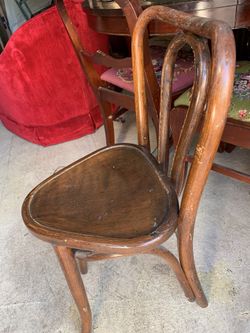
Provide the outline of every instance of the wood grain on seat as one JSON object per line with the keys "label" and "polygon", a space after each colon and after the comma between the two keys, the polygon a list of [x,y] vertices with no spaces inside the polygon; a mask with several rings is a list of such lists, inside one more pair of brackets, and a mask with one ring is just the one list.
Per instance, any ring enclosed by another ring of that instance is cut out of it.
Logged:
{"label": "wood grain on seat", "polygon": [[105,149],[93,154],[88,157],[78,161],[51,177],[35,190],[35,194],[29,203],[29,210],[34,223],[40,224],[49,230],[59,230],[63,232],[69,232],[107,237],[128,238],[151,234],[168,218],[169,207],[170,203],[170,191],[175,195],[173,190],[156,168],[157,164],[150,155],[135,146],[129,145],[118,145],[109,150]]}

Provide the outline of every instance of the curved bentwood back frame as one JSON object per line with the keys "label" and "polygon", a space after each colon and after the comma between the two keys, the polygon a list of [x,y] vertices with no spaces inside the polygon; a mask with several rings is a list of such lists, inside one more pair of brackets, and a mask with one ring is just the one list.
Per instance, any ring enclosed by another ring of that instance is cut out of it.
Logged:
{"label": "curved bentwood back frame", "polygon": [[[161,102],[159,120],[158,155],[157,159],[164,171],[168,173],[168,158],[169,116],[171,105],[171,87],[173,79],[173,71],[177,53],[186,43],[190,45],[194,53],[196,73],[191,96],[191,101],[174,157],[170,172],[170,176],[177,192],[180,193],[184,182],[184,172],[183,167],[188,149],[195,131],[201,119],[201,115],[205,112],[201,133],[196,147],[192,164],[185,184],[179,212],[178,227],[179,252],[181,264],[195,295],[197,302],[205,308],[207,302],[198,279],[195,267],[193,252],[193,234],[195,219],[201,195],[222,135],[230,102],[233,85],[235,65],[235,50],[234,39],[231,28],[225,23],[220,21],[197,17],[162,6],[152,6],[144,11],[140,16],[134,30],[132,44],[132,51],[135,95],[138,135],[138,141],[141,146],[149,147],[149,139],[147,101],[145,87],[143,46],[145,33],[148,25],[152,20],[159,20],[170,24],[182,30],[172,41],[166,53],[162,72],[161,91]],[[211,50],[211,55],[208,44],[210,40]]]}

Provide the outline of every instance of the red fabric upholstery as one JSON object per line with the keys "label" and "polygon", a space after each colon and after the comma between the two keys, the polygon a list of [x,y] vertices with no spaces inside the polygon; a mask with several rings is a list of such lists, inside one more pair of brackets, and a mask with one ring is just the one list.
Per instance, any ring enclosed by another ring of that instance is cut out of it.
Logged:
{"label": "red fabric upholstery", "polygon": [[[18,29],[12,36],[0,57],[0,119],[7,128],[18,135],[32,142],[46,146],[77,138],[85,134],[91,133],[103,123],[95,97],[82,71],[62,23],[55,7],[53,7],[30,20]],[[89,51],[100,49],[107,52],[108,46],[107,37],[97,34],[88,27],[86,18],[79,2],[66,0],[65,4],[72,19],[77,28],[82,42]],[[104,71],[100,67],[98,71]]]}

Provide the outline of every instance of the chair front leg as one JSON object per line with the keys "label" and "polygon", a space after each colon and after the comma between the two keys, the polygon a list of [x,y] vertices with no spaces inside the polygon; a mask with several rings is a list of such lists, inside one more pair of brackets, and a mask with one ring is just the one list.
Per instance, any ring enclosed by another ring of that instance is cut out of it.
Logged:
{"label": "chair front leg", "polygon": [[61,267],[63,271],[69,287],[72,295],[75,301],[79,311],[81,317],[82,325],[82,329],[81,333],[91,333],[92,321],[91,312],[86,293],[81,277],[73,251],[69,248],[60,246],[55,246],[54,249],[58,257]]}
{"label": "chair front leg", "polygon": [[115,142],[115,138],[114,127],[112,111],[112,105],[106,101],[101,99],[101,103],[100,107],[102,114],[104,123],[106,142],[107,146],[113,145]]}

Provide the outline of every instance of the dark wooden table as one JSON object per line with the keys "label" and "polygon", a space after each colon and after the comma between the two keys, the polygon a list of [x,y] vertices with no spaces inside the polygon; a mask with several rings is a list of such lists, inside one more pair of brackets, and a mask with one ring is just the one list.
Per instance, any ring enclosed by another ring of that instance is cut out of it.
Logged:
{"label": "dark wooden table", "polygon": [[[143,8],[153,5],[165,5],[180,10],[191,13],[198,16],[219,19],[228,22],[232,28],[243,28],[250,27],[250,0],[152,0],[148,1],[142,1]],[[127,36],[129,33],[125,18],[121,10],[115,1],[111,1],[89,0],[85,0],[84,7],[87,12],[89,25],[98,32],[113,35],[122,35]],[[149,28],[150,34],[153,35],[159,35],[176,32],[176,30],[171,26],[158,21],[152,23]]]}

